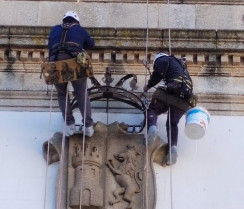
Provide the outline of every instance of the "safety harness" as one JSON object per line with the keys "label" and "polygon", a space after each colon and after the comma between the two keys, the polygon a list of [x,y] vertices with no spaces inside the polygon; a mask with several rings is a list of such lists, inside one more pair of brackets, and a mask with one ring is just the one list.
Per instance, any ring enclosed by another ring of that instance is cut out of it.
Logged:
{"label": "safety harness", "polygon": [[74,24],[67,23],[65,23],[61,25],[62,27],[62,32],[61,36],[60,43],[55,44],[51,49],[50,52],[50,57],[53,56],[55,56],[54,60],[56,61],[59,53],[66,53],[72,58],[76,56],[77,54],[76,55],[71,52],[77,51],[77,53],[82,50],[77,43],[71,42],[65,42],[68,29],[69,29],[73,26],[78,25],[78,23],[72,23]]}
{"label": "safety harness", "polygon": [[[93,77],[93,71],[91,63],[91,59],[85,50],[81,49],[77,43],[71,42],[65,42],[66,37],[68,29],[77,24],[77,23],[72,24],[68,23],[62,25],[62,31],[60,43],[56,44],[51,48],[50,53],[50,57],[45,60],[41,67],[41,72],[40,79],[43,75],[45,81],[47,85],[56,84],[80,79],[86,77]],[[57,61],[58,57],[61,53],[70,55],[70,59],[58,60]]]}
{"label": "safety harness", "polygon": [[178,76],[172,80],[181,84],[180,95],[180,97],[185,98],[186,98],[191,95],[193,91],[193,87],[192,80],[190,76],[187,68],[186,59],[184,58],[177,58],[173,55],[170,56],[172,57],[181,65],[182,69],[182,75]]}
{"label": "safety harness", "polygon": [[174,106],[184,111],[185,111],[191,107],[193,107],[197,105],[198,99],[196,94],[193,94],[193,87],[192,80],[187,69],[186,59],[184,58],[178,58],[173,55],[170,55],[173,59],[177,61],[181,66],[181,70],[180,75],[175,76],[175,77],[168,80],[166,80],[166,74],[169,69],[169,63],[167,70],[164,72],[163,79],[165,81],[165,85],[159,85],[159,86],[154,93],[151,99],[155,99],[160,101],[163,103],[169,104]]}
{"label": "safety harness", "polygon": [[187,69],[186,61],[185,58],[178,58],[173,55],[169,56],[171,57],[178,62],[181,66],[182,71],[181,71],[180,75],[176,76],[176,77],[169,80],[166,85],[167,85],[167,88],[168,92],[175,94],[184,99],[188,99],[188,97],[192,94],[193,90],[193,87],[192,80]]}

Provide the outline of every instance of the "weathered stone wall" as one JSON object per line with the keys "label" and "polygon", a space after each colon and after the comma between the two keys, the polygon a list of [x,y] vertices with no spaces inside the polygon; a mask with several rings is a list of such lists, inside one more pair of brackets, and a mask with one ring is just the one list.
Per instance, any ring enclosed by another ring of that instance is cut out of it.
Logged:
{"label": "weathered stone wall", "polygon": [[[240,4],[244,4],[244,2],[241,0],[170,0],[170,3],[179,4],[217,4],[226,5]],[[120,2],[126,3],[137,2],[146,2],[142,0],[82,0],[82,2]],[[164,4],[168,2],[168,0],[148,0],[149,3],[164,3]],[[46,1],[44,0],[1,0],[4,1]],[[81,2],[81,0],[69,0],[69,2]],[[61,2],[67,2],[67,0],[58,0]],[[58,1],[56,0],[49,0],[50,2],[53,1]]]}
{"label": "weathered stone wall", "polygon": [[[82,25],[86,27],[98,27],[102,28],[106,27],[119,28],[147,28],[147,6],[146,1],[135,2],[130,0],[130,2],[117,0],[116,2],[97,1],[93,2],[91,1],[87,2],[81,1],[78,5],[76,1],[2,1],[0,9],[0,25],[44,26],[51,26],[60,22],[64,14],[67,10],[74,10],[78,13]],[[166,1],[157,1],[148,4],[148,27],[161,29],[171,27],[171,28],[186,29],[206,29],[223,30],[227,29],[238,30],[244,29],[244,21],[243,17],[244,11],[244,3],[241,1],[222,1],[218,0],[206,1],[184,1],[181,0],[170,2],[169,7]]]}
{"label": "weathered stone wall", "polygon": [[[244,56],[243,52],[244,48],[242,44],[244,37],[244,32],[240,31],[191,30],[171,30],[171,43],[172,53],[179,57],[186,56],[188,61],[189,70],[194,80],[195,90],[200,95],[200,103],[210,110],[211,113],[220,114],[242,115],[244,108],[243,104],[244,100],[244,91],[243,87],[244,79]],[[0,54],[0,93],[1,97],[0,104],[1,110],[18,110],[47,111],[50,105],[50,94],[51,86],[48,87],[49,94],[46,93],[47,89],[43,79],[39,79],[40,71],[40,66],[42,62],[48,55],[46,47],[48,34],[50,29],[49,27],[25,27],[3,26],[0,32],[1,41]],[[102,83],[101,79],[105,72],[106,67],[110,67],[115,78],[114,82],[127,73],[134,73],[138,75],[139,85],[138,93],[140,93],[144,84],[146,71],[141,61],[145,58],[146,30],[142,29],[88,28],[91,35],[95,39],[96,47],[89,52],[92,58],[92,62],[96,77]],[[153,29],[149,30],[148,49],[148,57],[152,64],[154,54],[161,50],[166,51],[168,48],[168,30]],[[58,110],[55,96],[54,101],[54,109]]]}
{"label": "weathered stone wall", "polygon": [[[138,75],[139,88],[137,93],[140,93],[145,82],[145,75],[146,71],[142,63],[146,53],[147,20],[149,29],[148,40],[148,57],[152,63],[153,55],[160,50],[168,51],[169,38],[168,27],[172,28],[170,33],[172,53],[179,57],[186,56],[188,61],[189,69],[194,81],[195,90],[199,95],[201,104],[209,109],[211,113],[229,115],[243,115],[244,92],[243,88],[244,80],[243,76],[244,62],[244,48],[242,44],[244,39],[244,21],[243,17],[244,11],[244,3],[240,0],[171,0],[168,6],[167,1],[149,0],[148,3],[138,0],[120,0],[96,1],[90,0],[77,2],[76,0],[66,1],[19,1],[8,0],[1,1],[0,16],[0,52],[0,110],[16,110],[47,111],[50,105],[50,95],[51,87],[44,84],[44,80],[39,79],[41,62],[48,56],[47,49],[47,40],[50,27],[60,22],[64,13],[68,10],[75,10],[79,15],[82,25],[86,27],[96,42],[95,48],[89,52],[92,58],[92,63],[97,78],[100,82],[104,75],[106,67],[111,67],[114,78],[114,83],[126,73],[134,73]],[[54,110],[58,110],[56,98],[54,94]],[[147,5],[148,7],[148,19],[147,16]]]}

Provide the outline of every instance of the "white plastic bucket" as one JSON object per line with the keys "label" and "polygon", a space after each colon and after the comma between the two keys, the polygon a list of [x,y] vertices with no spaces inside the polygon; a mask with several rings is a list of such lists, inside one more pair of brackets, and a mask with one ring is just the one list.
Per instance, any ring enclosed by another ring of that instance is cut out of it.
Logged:
{"label": "white plastic bucket", "polygon": [[186,117],[185,132],[186,136],[192,139],[201,139],[205,134],[205,132],[209,124],[210,120],[210,115],[208,111],[201,107],[195,107],[191,109],[186,113]]}

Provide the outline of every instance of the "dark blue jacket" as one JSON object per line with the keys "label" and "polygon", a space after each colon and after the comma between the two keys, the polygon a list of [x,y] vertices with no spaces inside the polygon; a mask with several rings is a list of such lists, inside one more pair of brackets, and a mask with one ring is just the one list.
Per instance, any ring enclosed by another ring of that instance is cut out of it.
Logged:
{"label": "dark blue jacket", "polygon": [[179,62],[173,57],[171,56],[161,56],[163,57],[159,57],[155,62],[153,67],[154,69],[148,81],[148,88],[150,88],[154,86],[160,82],[162,80],[164,80],[166,84],[170,82],[173,79],[183,75],[183,69]]}
{"label": "dark blue jacket", "polygon": [[[79,46],[80,50],[83,49],[88,50],[86,49],[91,49],[94,45],[94,41],[86,30],[86,29],[79,25],[80,24],[75,24],[68,29],[66,37],[67,38],[63,41],[66,43],[73,43]],[[49,39],[48,43],[49,53],[54,46],[60,43],[61,36],[62,32],[62,25],[57,25],[52,28],[50,33],[49,35]]]}

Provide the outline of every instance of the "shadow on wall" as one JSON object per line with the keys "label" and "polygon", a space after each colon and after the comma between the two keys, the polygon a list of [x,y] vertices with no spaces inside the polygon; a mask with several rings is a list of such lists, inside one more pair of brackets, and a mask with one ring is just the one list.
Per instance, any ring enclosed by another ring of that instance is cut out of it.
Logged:
{"label": "shadow on wall", "polygon": [[16,61],[16,57],[12,54],[12,50],[10,48],[5,50],[5,55],[7,62],[6,68],[4,70],[5,72],[9,72],[13,75],[14,75],[13,70],[13,65]]}

